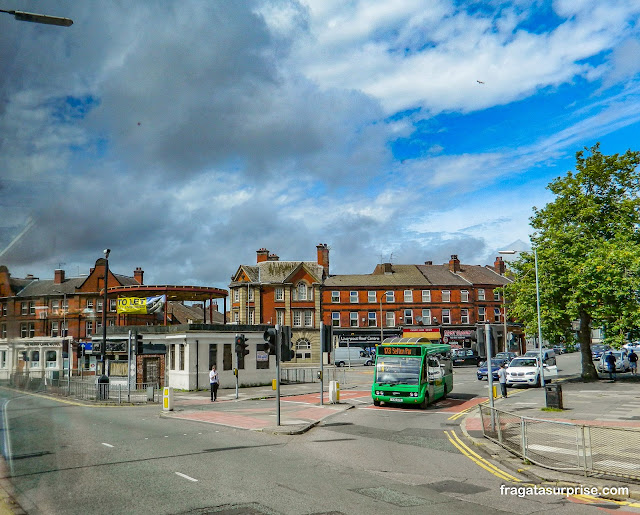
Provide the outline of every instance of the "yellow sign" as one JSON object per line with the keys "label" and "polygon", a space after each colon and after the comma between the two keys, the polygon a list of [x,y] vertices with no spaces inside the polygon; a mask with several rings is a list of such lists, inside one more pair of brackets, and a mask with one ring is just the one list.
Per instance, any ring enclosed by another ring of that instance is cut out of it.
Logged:
{"label": "yellow sign", "polygon": [[148,297],[122,297],[117,299],[117,313],[138,314],[151,314],[162,310],[166,301],[166,295],[160,295],[162,296]]}

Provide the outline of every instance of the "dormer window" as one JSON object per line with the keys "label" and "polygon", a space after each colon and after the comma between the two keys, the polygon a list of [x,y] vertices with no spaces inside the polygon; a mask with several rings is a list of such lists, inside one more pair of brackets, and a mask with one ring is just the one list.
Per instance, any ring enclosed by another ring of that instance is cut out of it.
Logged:
{"label": "dormer window", "polygon": [[299,282],[294,290],[294,300],[301,301],[307,301],[312,300],[312,290],[307,284],[303,282]]}

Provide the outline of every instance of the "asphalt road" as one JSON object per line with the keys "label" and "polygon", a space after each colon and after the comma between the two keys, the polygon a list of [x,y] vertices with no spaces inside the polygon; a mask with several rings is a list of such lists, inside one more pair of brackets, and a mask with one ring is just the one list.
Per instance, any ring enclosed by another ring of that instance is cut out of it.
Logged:
{"label": "asphalt road", "polygon": [[[595,507],[576,504],[560,496],[539,496],[524,498],[501,494],[501,484],[513,484],[467,457],[452,442],[459,433],[459,421],[452,419],[456,412],[437,404],[424,411],[417,409],[377,408],[365,403],[335,416],[303,435],[276,435],[160,416],[158,407],[94,408],[62,403],[31,395],[21,395],[3,389],[4,404],[5,456],[11,451],[10,467],[17,500],[28,513],[41,514],[137,513],[141,514],[210,513],[243,514],[277,513],[288,514],[336,513],[355,514],[390,513],[492,513],[597,513]],[[453,405],[486,394],[486,383],[475,379],[475,367],[456,369],[456,385],[451,396]],[[350,370],[349,382],[366,384],[372,369]]]}

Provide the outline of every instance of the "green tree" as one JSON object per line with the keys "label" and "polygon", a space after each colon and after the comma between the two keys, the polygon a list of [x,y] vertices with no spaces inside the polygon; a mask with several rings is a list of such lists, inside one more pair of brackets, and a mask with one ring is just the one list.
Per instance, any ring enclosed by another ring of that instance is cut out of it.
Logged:
{"label": "green tree", "polygon": [[[578,337],[581,347],[583,380],[598,379],[590,348],[591,328],[604,328],[605,342],[619,347],[629,333],[634,333],[640,325],[640,176],[639,172],[640,152],[627,151],[624,155],[603,155],[597,145],[576,153],[576,170],[554,180],[547,186],[556,198],[541,209],[533,208],[534,214],[530,219],[533,228],[532,243],[537,250],[540,291],[541,316],[543,337],[552,341],[572,337],[572,320],[580,321]],[[511,310],[515,317],[524,321],[528,333],[535,334],[537,330],[534,259],[532,253],[524,253],[512,265],[516,275],[514,283],[508,287],[508,296],[514,300]]]}

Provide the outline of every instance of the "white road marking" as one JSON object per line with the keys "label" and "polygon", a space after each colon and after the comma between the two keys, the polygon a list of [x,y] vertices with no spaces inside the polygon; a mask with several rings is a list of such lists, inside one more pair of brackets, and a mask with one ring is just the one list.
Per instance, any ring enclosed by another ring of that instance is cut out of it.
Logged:
{"label": "white road marking", "polygon": [[102,446],[103,445],[107,447],[113,448],[114,446],[110,444],[102,442]]}
{"label": "white road marking", "polygon": [[177,475],[186,479],[193,482],[198,482],[198,480],[196,479],[179,472],[175,472],[176,474]]}

